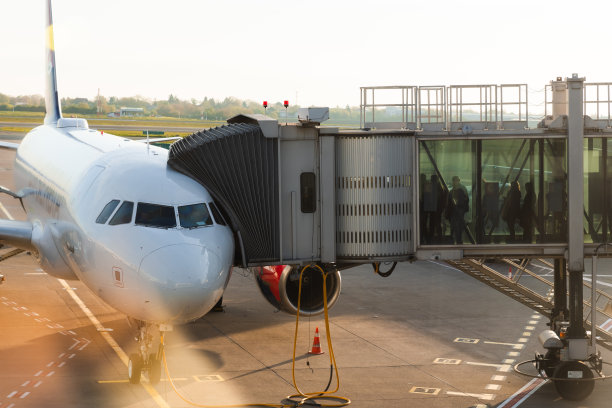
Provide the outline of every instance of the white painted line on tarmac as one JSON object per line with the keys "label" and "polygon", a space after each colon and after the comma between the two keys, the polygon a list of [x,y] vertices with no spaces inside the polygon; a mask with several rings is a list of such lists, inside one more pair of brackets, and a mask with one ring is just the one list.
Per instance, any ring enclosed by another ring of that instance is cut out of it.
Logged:
{"label": "white painted line on tarmac", "polygon": [[514,343],[498,342],[488,341],[484,341],[485,344],[498,345],[508,346],[513,347],[520,346],[522,345]]}
{"label": "white painted line on tarmac", "polygon": [[[104,328],[99,321],[85,304],[78,296],[72,288],[68,285],[66,281],[62,279],[57,279],[67,292],[77,304],[96,328],[100,334],[114,351],[126,367],[128,366],[129,359],[127,355],[114,339],[110,333],[105,331],[99,331]],[[141,384],[154,400],[160,408],[166,408],[171,408],[166,402],[152,386],[151,384],[142,381]]]}
{"label": "white painted line on tarmac", "polygon": [[497,384],[487,384],[485,387],[486,390],[499,391],[501,389],[501,385]]}
{"label": "white painted line on tarmac", "polygon": [[446,394],[448,395],[455,396],[459,396],[470,397],[479,399],[484,400],[493,400],[495,396],[492,394],[485,394],[465,393],[461,392],[447,391]]}
{"label": "white painted line on tarmac", "polygon": [[528,383],[511,396],[506,400],[496,407],[499,408],[516,408],[521,404],[530,396],[547,382],[547,380],[540,378],[534,378]]}
{"label": "white painted line on tarmac", "polygon": [[14,219],[11,214],[7,211],[6,207],[0,202],[0,208],[10,220],[14,220]]}
{"label": "white painted line on tarmac", "polygon": [[525,330],[529,330],[531,331],[535,330],[535,327],[533,326],[527,326],[526,325]]}
{"label": "white painted line on tarmac", "polygon": [[491,381],[505,381],[507,377],[505,376],[498,375],[494,375],[491,377]]}
{"label": "white painted line on tarmac", "polygon": [[491,367],[495,368],[499,371],[504,372],[509,372],[512,368],[512,366],[507,364],[494,364],[490,363],[470,362],[466,362],[466,364],[470,365],[487,367]]}
{"label": "white painted line on tarmac", "polygon": [[480,341],[479,339],[467,338],[456,338],[453,342],[460,343],[476,344]]}
{"label": "white painted line on tarmac", "polygon": [[[612,287],[612,284],[605,282],[604,282],[597,280],[597,285],[607,286],[608,287]],[[592,282],[592,279],[584,277],[583,279],[586,281],[591,282]]]}
{"label": "white painted line on tarmac", "polygon": [[523,332],[522,335],[522,336],[527,337],[531,336],[533,334],[529,331],[525,331],[527,332]]}
{"label": "white painted line on tarmac", "polygon": [[519,341],[517,342],[522,343],[526,343],[530,340],[527,338],[521,338],[517,340]]}
{"label": "white painted line on tarmac", "polygon": [[520,352],[509,352],[508,351],[507,356],[512,357],[518,357],[520,354]]}
{"label": "white painted line on tarmac", "polygon": [[507,364],[513,364],[517,361],[514,359],[506,359],[502,361],[504,362],[502,363]]}

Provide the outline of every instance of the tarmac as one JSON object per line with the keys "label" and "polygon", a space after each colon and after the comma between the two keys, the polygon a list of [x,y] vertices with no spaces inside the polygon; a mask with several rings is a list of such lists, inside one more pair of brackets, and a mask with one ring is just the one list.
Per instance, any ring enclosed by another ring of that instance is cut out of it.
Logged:
{"label": "tarmac", "polygon": [[[512,366],[520,361],[532,359],[535,351],[542,351],[537,340],[538,333],[546,328],[546,319],[483,284],[436,260],[399,264],[389,279],[376,276],[367,264],[342,272],[342,293],[336,306],[330,311],[328,331],[322,317],[300,319],[295,352],[295,381],[302,392],[324,391],[330,377],[330,356],[335,356],[333,367],[338,369],[339,387],[333,394],[351,399],[351,407],[609,407],[612,399],[612,381],[597,381],[593,394],[581,403],[561,400],[550,383],[540,383],[515,373]],[[141,386],[127,383],[126,356],[138,349],[126,317],[105,304],[78,281],[61,281],[42,272],[34,258],[25,253],[0,262],[0,273],[7,277],[0,290],[0,407],[193,407],[177,395],[165,375],[157,386],[150,385],[144,376]],[[168,372],[179,394],[201,406],[220,406],[236,404],[278,404],[296,392],[292,371],[296,317],[275,310],[260,294],[252,275],[247,270],[235,269],[224,297],[225,312],[209,314],[194,323],[176,327],[165,337]],[[12,188],[13,151],[0,150],[0,185]],[[19,202],[8,196],[1,196],[0,216],[26,219]],[[309,355],[316,327],[320,330],[323,355]],[[334,375],[329,388],[334,391],[337,379]],[[611,353],[604,353],[605,361],[612,362]],[[328,346],[327,337],[332,339],[333,354]],[[525,386],[537,387],[531,395]]]}

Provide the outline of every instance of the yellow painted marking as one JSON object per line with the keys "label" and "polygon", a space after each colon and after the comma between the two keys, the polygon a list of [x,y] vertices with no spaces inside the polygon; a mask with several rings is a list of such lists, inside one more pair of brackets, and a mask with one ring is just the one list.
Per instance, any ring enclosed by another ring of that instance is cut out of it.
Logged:
{"label": "yellow painted marking", "polygon": [[53,25],[49,25],[47,28],[47,48],[52,51],[54,51],[54,44],[53,29]]}
{"label": "yellow painted marking", "polygon": [[[79,306],[109,345],[115,352],[126,367],[128,366],[129,359],[127,355],[110,334],[109,332],[102,331],[104,328],[98,320],[84,303],[76,294],[72,288],[62,279],[58,279],[58,280],[72,298]],[[169,406],[150,383],[146,382],[141,382],[141,384],[154,400],[160,408],[171,408]]]}

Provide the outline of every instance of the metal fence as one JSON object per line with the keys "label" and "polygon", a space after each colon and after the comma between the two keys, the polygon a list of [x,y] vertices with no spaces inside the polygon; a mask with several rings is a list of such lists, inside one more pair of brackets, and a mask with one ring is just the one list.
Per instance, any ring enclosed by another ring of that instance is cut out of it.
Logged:
{"label": "metal fence", "polygon": [[438,86],[383,86],[361,87],[361,128],[396,129],[417,129],[437,131],[462,129],[467,125],[474,129],[521,129],[527,127],[528,109],[527,84],[504,84],[500,85],[464,85]]}

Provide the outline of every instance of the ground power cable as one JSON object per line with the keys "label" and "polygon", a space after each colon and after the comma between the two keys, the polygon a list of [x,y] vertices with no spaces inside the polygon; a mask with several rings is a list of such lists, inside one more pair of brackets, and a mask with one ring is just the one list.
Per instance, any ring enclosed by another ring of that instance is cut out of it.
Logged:
{"label": "ground power cable", "polygon": [[[180,399],[193,406],[204,408],[229,408],[252,407],[293,408],[303,406],[313,406],[331,408],[342,407],[347,406],[351,403],[350,399],[342,396],[332,395],[339,390],[340,383],[337,366],[335,359],[330,332],[327,298],[327,292],[326,283],[327,273],[317,264],[312,265],[308,264],[300,272],[298,292],[298,299],[292,361],[292,375],[293,385],[298,393],[285,397],[291,403],[253,403],[229,405],[216,405],[200,404],[190,400],[182,394],[176,387],[170,375],[165,354],[164,333],[161,333],[160,342],[162,353],[165,374],[173,390]],[[328,383],[325,390],[321,391],[304,393],[300,390],[295,378],[295,367],[298,329],[299,321],[301,297],[303,272],[311,267],[318,269],[323,274],[323,299],[326,334],[330,357],[330,375]],[[333,391],[329,391],[334,372],[336,377],[336,387]],[[318,400],[334,401],[338,403],[321,404],[316,402]]]}

